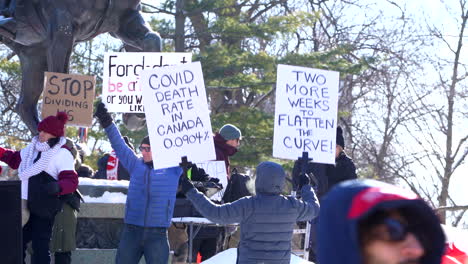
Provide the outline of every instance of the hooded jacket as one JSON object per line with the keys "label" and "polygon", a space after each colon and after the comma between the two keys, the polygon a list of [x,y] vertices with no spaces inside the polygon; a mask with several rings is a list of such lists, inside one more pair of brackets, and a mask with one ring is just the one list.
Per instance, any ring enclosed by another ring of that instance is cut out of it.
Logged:
{"label": "hooded jacket", "polygon": [[426,203],[412,192],[398,187],[374,180],[353,180],[338,184],[327,193],[322,200],[322,204],[318,226],[318,263],[323,264],[360,264],[364,262],[359,245],[358,232],[358,222],[378,210],[387,209],[405,209],[405,219],[413,226],[412,231],[422,241],[429,241],[430,243],[421,242],[426,252],[421,260],[420,264],[439,264],[444,251],[445,237],[438,218]]}
{"label": "hooded jacket", "polygon": [[298,221],[308,221],[316,217],[319,212],[319,205],[310,185],[302,186],[302,201],[295,198],[281,195],[285,182],[285,174],[283,168],[278,164],[271,162],[261,162],[257,168],[256,187],[256,195],[242,198],[234,202],[221,205],[216,205],[195,189],[188,191],[186,195],[200,213],[211,221],[220,224],[229,224],[240,223],[241,235],[238,250],[238,264],[261,264],[289,264],[291,255],[291,241],[294,224]]}

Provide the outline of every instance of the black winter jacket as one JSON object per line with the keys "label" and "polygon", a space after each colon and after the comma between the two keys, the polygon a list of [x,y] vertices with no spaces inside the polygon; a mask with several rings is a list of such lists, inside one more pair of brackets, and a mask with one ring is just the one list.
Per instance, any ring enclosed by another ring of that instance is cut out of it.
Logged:
{"label": "black winter jacket", "polygon": [[356,172],[356,168],[351,158],[346,155],[345,152],[341,152],[338,157],[335,161],[335,166],[327,166],[328,186],[328,190],[338,183],[344,181],[357,178]]}

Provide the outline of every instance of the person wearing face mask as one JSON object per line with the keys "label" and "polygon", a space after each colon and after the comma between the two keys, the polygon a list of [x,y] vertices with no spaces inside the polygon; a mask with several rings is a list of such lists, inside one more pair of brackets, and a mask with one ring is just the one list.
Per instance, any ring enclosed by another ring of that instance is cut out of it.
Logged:
{"label": "person wearing face mask", "polygon": [[104,104],[99,103],[94,114],[105,131],[118,159],[130,174],[130,182],[127,196],[123,230],[117,251],[116,264],[138,263],[143,255],[147,264],[167,264],[169,256],[168,227],[170,226],[173,214],[179,178],[182,173],[181,167],[173,167],[161,169],[154,169],[151,144],[148,136],[143,139],[139,147],[143,158],[139,158],[127,144],[114,123]]}
{"label": "person wearing face mask", "polygon": [[356,264],[437,264],[441,263],[445,248],[445,236],[437,216],[427,203],[412,192],[389,184],[373,180],[350,180],[339,184],[330,190],[321,201],[321,211],[318,226],[318,264],[335,264],[339,263]]}
{"label": "person wearing face mask", "polygon": [[21,184],[23,238],[24,258],[27,243],[31,241],[33,250],[32,263],[39,264],[46,264],[50,263],[49,243],[55,216],[62,206],[60,196],[72,193],[78,188],[78,177],[74,167],[74,159],[70,151],[66,146],[66,138],[64,137],[65,127],[68,117],[65,112],[58,112],[56,116],[49,116],[40,122],[38,126],[39,135],[35,136],[27,146],[20,151],[0,148],[0,159],[13,169],[17,169]]}

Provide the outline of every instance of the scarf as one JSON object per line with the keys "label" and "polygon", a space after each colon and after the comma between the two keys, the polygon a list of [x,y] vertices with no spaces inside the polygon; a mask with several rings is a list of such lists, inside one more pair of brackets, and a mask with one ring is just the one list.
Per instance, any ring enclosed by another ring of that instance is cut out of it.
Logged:
{"label": "scarf", "polygon": [[[19,178],[22,180],[26,180],[33,176],[37,175],[41,172],[46,170],[52,157],[55,155],[66,142],[66,138],[61,137],[58,143],[52,148],[48,144],[47,142],[41,142],[38,140],[38,136],[35,136],[27,147],[22,150],[22,160],[18,169]],[[39,154],[37,153],[42,152],[39,160],[34,163],[34,158]]]}

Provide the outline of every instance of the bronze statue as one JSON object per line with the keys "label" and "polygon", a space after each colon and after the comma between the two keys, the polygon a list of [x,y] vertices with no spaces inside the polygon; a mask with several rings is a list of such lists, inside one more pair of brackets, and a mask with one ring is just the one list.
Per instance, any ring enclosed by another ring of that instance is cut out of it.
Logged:
{"label": "bronze statue", "polygon": [[68,73],[69,68],[69,62],[72,49],[77,42],[89,40],[102,33],[109,33],[113,36],[122,40],[127,51],[138,51],[157,52],[161,51],[161,39],[158,33],[152,31],[146,23],[140,13],[141,5],[140,0],[0,0],[0,40],[17,54],[20,60],[22,73],[22,83],[20,96],[16,109],[18,113],[33,134],[37,134],[37,125],[39,121],[37,109],[37,102],[43,90],[44,71]]}

